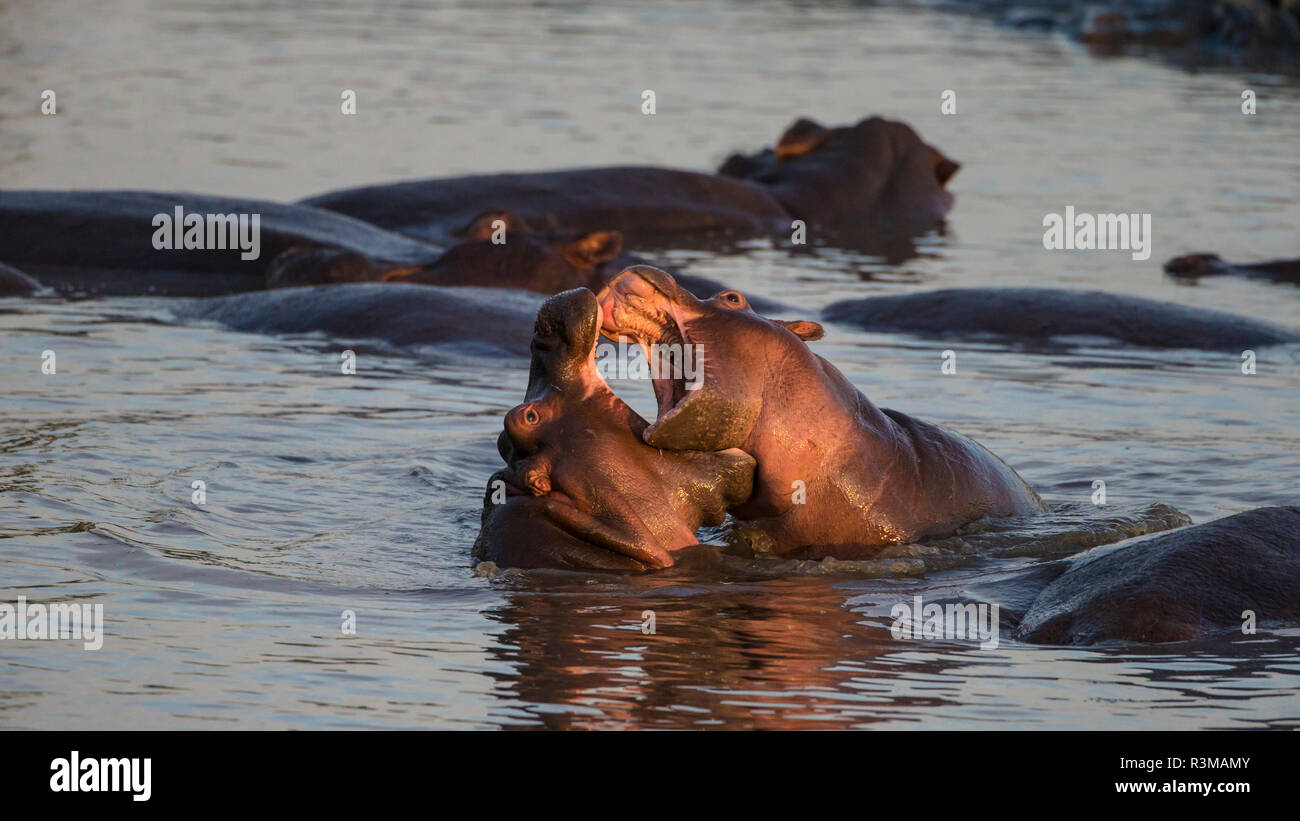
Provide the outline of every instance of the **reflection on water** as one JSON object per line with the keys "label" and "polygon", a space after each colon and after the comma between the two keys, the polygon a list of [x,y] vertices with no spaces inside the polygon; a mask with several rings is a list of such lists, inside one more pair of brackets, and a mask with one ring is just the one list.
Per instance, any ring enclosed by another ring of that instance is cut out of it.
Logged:
{"label": "reflection on water", "polygon": [[[833,327],[818,347],[877,403],[938,421],[988,444],[1053,503],[1050,517],[978,525],[956,538],[896,549],[875,565],[793,563],[703,552],[675,571],[644,576],[508,572],[491,579],[472,575],[468,555],[503,413],[522,397],[527,363],[359,346],[357,377],[338,374],[338,345],[319,338],[278,339],[175,324],[165,299],[35,300],[0,302],[0,601],[84,598],[103,603],[109,637],[97,654],[60,642],[0,643],[0,727],[1176,727],[1297,726],[1300,634],[1287,632],[1158,648],[1085,650],[892,639],[889,607],[918,593],[997,601],[1013,612],[1044,562],[1094,544],[1267,504],[1294,503],[1300,464],[1300,351],[1260,349],[1257,375],[1240,375],[1238,354],[960,344],[957,376],[939,375],[939,351],[954,344]],[[6,111],[23,110],[44,86],[60,88],[60,118],[9,116],[0,123],[0,187],[125,186],[292,198],[336,186],[418,174],[631,161],[704,167],[730,150],[767,142],[800,113],[837,123],[878,109],[909,120],[963,164],[950,225],[902,247],[790,251],[750,242],[733,253],[666,250],[664,260],[786,303],[809,318],[834,299],[933,287],[1006,284],[1104,288],[1297,324],[1294,288],[1224,279],[1183,287],[1158,272],[1165,256],[1206,247],[1240,259],[1295,255],[1297,161],[1289,146],[1300,120],[1295,88],[1271,76],[1190,75],[1138,60],[1096,61],[1057,39],[1024,37],[974,20],[888,9],[782,3],[445,7],[265,4],[254,10],[202,2],[178,7],[115,0],[93,21],[60,4],[0,8],[0,98]],[[1154,258],[1043,252],[1040,219],[1070,203],[1085,211],[1151,211],[1156,239]],[[1263,115],[1247,122],[1234,112],[1243,81],[1260,90]],[[336,116],[338,88],[360,88],[358,118]],[[660,115],[643,118],[635,108],[643,87],[660,91]],[[644,384],[615,385],[644,414],[654,407]],[[958,89],[959,116],[939,116],[942,89]],[[1108,507],[1089,504],[1094,480],[1107,482]],[[57,350],[57,375],[39,373],[43,350]],[[356,613],[357,635],[341,634],[343,610]],[[191,504],[193,481],[206,482],[207,504]]]}
{"label": "reflection on water", "polygon": [[[960,642],[901,649],[888,631],[888,621],[864,619],[860,608],[896,595],[837,587],[842,604],[828,598],[823,583],[797,578],[705,590],[689,579],[664,580],[652,591],[595,593],[577,589],[510,591],[505,603],[486,614],[506,627],[490,657],[510,665],[509,673],[496,675],[504,704],[492,713],[553,728],[707,727],[716,726],[775,729],[885,725],[938,728],[1079,727],[1084,714],[1090,727],[1299,726],[1293,708],[1299,636],[1181,648],[1176,655],[1088,652],[1005,646],[988,652]],[[642,607],[656,612],[656,635],[642,634]]]}

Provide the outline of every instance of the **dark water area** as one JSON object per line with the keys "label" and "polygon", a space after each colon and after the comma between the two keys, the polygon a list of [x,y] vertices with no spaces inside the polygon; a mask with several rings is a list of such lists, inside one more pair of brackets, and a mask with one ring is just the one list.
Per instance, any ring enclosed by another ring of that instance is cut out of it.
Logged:
{"label": "dark water area", "polygon": [[[989,581],[1092,546],[1170,526],[1177,510],[1198,523],[1263,505],[1296,503],[1300,476],[1300,349],[1260,348],[1256,375],[1242,375],[1239,352],[1159,351],[1095,342],[1045,348],[872,333],[833,324],[817,347],[877,404],[935,421],[979,440],[1017,469],[1054,509],[1042,519],[981,526],[958,538],[896,548],[873,562],[820,564],[726,557],[641,576],[548,572],[474,575],[469,557],[503,414],[523,397],[527,362],[438,346],[414,351],[314,335],[271,337],[178,321],[169,298],[0,300],[0,598],[102,602],[107,635],[99,652],[72,642],[0,642],[0,728],[704,727],[1171,728],[1300,727],[1300,630],[1224,636],[1174,645],[1083,649],[892,638],[889,607],[922,592],[978,592]],[[786,304],[810,319],[835,300],[947,287],[1030,286],[1104,289],[1300,326],[1298,288],[1224,277],[1184,285],[1161,274],[1165,258],[1204,249],[1238,261],[1300,256],[1300,95],[1293,79],[1226,69],[1191,72],[1136,57],[1098,60],[1065,37],[1025,33],[966,15],[848,4],[618,3],[162,3],[110,0],[92,17],[65,1],[0,7],[0,188],[147,188],[291,200],[342,186],[433,175],[627,162],[710,168],[732,150],[761,147],[801,114],[838,124],[877,112],[904,120],[962,164],[948,226],[895,249],[785,251],[762,240],[728,253],[666,248],[661,260]],[[1042,216],[1065,209],[1153,214],[1153,255],[1044,251]],[[643,382],[614,385],[644,415],[655,403]],[[339,117],[339,89],[358,89],[358,116]],[[41,89],[58,89],[60,115],[39,116]],[[1241,89],[1258,92],[1259,115],[1240,114]],[[957,348],[958,374],[940,374],[940,351]],[[657,90],[658,114],[639,113],[643,88]],[[356,376],[339,373],[344,348],[358,352]],[[957,115],[940,115],[943,90],[957,90]],[[42,351],[57,351],[57,375],[41,374]],[[192,481],[206,482],[207,504],[191,504]],[[1091,504],[1094,481],[1106,482],[1107,506]],[[356,635],[340,634],[346,610],[356,614]]]}

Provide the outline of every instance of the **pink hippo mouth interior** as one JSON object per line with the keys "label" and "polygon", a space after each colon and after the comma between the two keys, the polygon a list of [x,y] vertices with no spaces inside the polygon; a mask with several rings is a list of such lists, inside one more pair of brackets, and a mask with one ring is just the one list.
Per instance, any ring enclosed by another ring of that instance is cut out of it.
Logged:
{"label": "pink hippo mouth interior", "polygon": [[658,406],[656,421],[645,430],[644,439],[649,442],[657,431],[686,410],[689,400],[701,393],[703,361],[696,353],[698,348],[692,345],[675,301],[657,285],[636,273],[625,273],[608,284],[598,296],[602,314],[602,330],[608,334],[629,338],[639,346],[651,367],[652,383]]}

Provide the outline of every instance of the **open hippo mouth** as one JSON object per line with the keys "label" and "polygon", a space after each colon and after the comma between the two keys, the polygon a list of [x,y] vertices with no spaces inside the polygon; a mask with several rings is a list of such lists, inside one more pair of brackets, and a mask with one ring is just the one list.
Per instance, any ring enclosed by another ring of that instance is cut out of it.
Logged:
{"label": "open hippo mouth", "polygon": [[[547,402],[563,404],[565,414],[599,413],[608,418],[588,420],[597,428],[625,427],[636,438],[648,423],[612,393],[599,371],[596,357],[603,312],[594,294],[586,289],[576,289],[549,299],[539,311],[531,347],[533,357],[525,405]],[[553,554],[550,564],[617,569],[651,569],[672,564],[664,551],[648,536],[649,530],[633,509],[621,510],[616,522],[589,513],[582,504],[548,481],[544,487],[532,486],[515,468],[528,462],[531,452],[517,448],[511,436],[509,419],[497,446],[510,467],[495,476],[503,481],[506,493],[517,514],[534,517],[534,525],[551,534],[548,552]],[[607,394],[610,401],[582,404],[583,396]],[[609,498],[601,506],[621,507],[617,501]]]}
{"label": "open hippo mouth", "polygon": [[715,364],[722,363],[696,330],[707,305],[680,287],[668,273],[648,266],[635,266],[624,271],[607,284],[597,297],[602,311],[601,330],[608,335],[628,337],[641,347],[651,368],[652,383],[658,404],[656,421],[645,429],[642,438],[649,445],[662,449],[715,451],[738,446],[745,440],[749,419],[737,401],[727,396],[721,381],[727,375]]}
{"label": "open hippo mouth", "polygon": [[[700,523],[719,524],[728,507],[752,495],[754,459],[741,452],[678,453],[649,447],[642,441],[648,424],[608,387],[597,366],[597,345],[606,316],[595,294],[583,288],[553,296],[539,310],[532,345],[532,364],[525,401],[508,412],[498,446],[506,465],[489,483],[504,483],[504,498],[485,497],[482,531],[473,555],[517,567],[578,567],[623,570],[649,570],[673,565],[672,551],[695,543]],[[648,326],[645,331],[658,338],[664,335]]]}
{"label": "open hippo mouth", "polygon": [[703,358],[689,336],[677,300],[677,284],[656,270],[645,268],[625,271],[606,286],[597,297],[602,311],[602,331],[631,339],[638,344],[651,368],[652,383],[658,406],[656,422],[648,427],[644,435],[647,443],[660,428],[685,411],[688,400],[694,398],[703,384]]}

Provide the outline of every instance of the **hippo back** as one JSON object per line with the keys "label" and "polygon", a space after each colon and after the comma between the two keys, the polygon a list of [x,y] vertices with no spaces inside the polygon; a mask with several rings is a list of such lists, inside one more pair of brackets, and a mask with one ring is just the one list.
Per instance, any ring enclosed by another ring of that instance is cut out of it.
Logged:
{"label": "hippo back", "polygon": [[[329,211],[266,201],[179,193],[136,191],[9,191],[0,196],[0,259],[20,266],[54,289],[125,295],[150,294],[199,295],[262,288],[268,266],[281,253],[291,248],[328,247],[357,252],[371,258],[403,263],[427,262],[437,258],[441,249]],[[252,215],[257,215],[257,257],[244,259],[237,239],[228,236],[225,249],[172,249],[155,247],[156,217],[165,215],[174,222],[178,206],[184,215],[247,215],[248,237],[252,237]]]}
{"label": "hippo back", "polygon": [[423,180],[342,190],[306,199],[303,204],[345,214],[394,231],[445,244],[454,239],[457,231],[485,209],[503,208],[521,217],[535,231],[573,232],[615,229],[636,240],[677,233],[735,232],[743,235],[765,233],[789,218],[787,212],[767,191],[747,181],[711,174],[654,167],[611,167],[530,173],[509,173]]}

